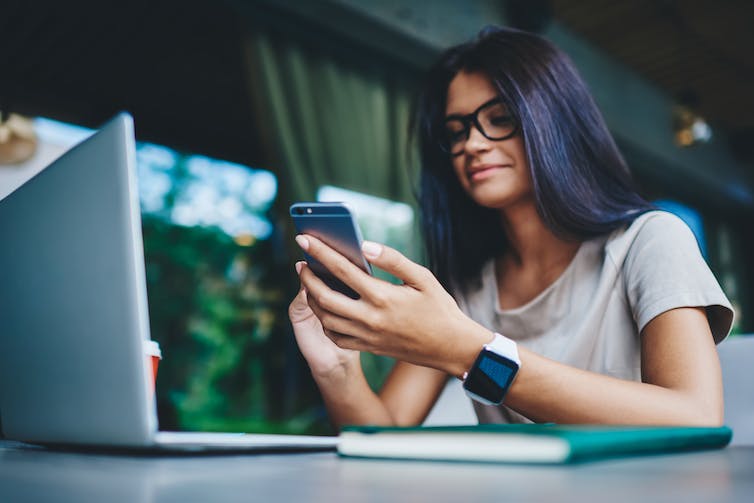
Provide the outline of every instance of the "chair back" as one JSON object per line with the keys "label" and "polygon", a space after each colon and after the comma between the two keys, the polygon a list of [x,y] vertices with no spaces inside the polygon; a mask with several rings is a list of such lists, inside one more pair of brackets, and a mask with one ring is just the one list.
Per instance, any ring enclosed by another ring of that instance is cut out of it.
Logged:
{"label": "chair back", "polygon": [[754,445],[754,335],[739,335],[728,338],[717,346],[721,364],[724,386],[725,414],[725,424],[733,429],[733,436],[731,445]]}

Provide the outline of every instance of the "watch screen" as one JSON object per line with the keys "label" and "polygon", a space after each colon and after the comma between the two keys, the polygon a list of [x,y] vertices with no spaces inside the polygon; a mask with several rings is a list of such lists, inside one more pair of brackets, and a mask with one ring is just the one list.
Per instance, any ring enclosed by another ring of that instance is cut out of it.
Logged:
{"label": "watch screen", "polygon": [[470,391],[492,402],[498,403],[502,402],[505,394],[518,368],[516,363],[491,351],[485,350],[480,353],[479,360],[474,371],[470,372],[463,386]]}

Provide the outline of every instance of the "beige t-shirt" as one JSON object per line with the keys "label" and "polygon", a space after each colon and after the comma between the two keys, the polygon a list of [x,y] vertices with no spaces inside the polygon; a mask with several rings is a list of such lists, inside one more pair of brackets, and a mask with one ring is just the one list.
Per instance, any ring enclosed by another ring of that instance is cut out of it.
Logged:
{"label": "beige t-shirt", "polygon": [[[583,243],[567,268],[557,280],[530,302],[516,309],[500,310],[494,262],[490,260],[482,269],[480,287],[455,296],[460,307],[470,317],[489,329],[501,333],[534,352],[571,366],[628,380],[641,381],[640,333],[647,323],[663,312],[680,307],[705,306],[711,330],[716,344],[726,337],[734,320],[732,307],[700,253],[695,237],[683,221],[668,212],[652,211],[642,215],[629,226]],[[502,406],[488,406],[473,402],[480,423],[531,422],[526,418]]]}

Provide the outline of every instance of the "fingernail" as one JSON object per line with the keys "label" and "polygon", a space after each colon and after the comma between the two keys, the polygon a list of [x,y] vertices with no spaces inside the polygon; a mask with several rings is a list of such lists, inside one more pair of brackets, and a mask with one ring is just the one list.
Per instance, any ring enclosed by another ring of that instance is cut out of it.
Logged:
{"label": "fingernail", "polygon": [[298,275],[301,271],[303,267],[304,263],[303,261],[299,261],[295,263],[295,269]]}
{"label": "fingernail", "polygon": [[377,258],[382,251],[382,245],[374,242],[368,241],[364,241],[362,244],[362,250],[365,256],[369,258]]}
{"label": "fingernail", "polygon": [[304,250],[308,250],[309,246],[309,242],[307,238],[302,235],[296,235],[295,239],[298,245]]}

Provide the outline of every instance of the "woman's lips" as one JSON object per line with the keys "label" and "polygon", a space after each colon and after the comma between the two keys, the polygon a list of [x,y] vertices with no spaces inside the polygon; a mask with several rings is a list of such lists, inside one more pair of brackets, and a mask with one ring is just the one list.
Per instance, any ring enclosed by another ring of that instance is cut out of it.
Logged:
{"label": "woman's lips", "polygon": [[473,167],[468,169],[467,172],[470,181],[475,182],[483,180],[489,177],[494,175],[496,171],[506,168],[511,166],[503,165],[485,165],[483,166]]}

